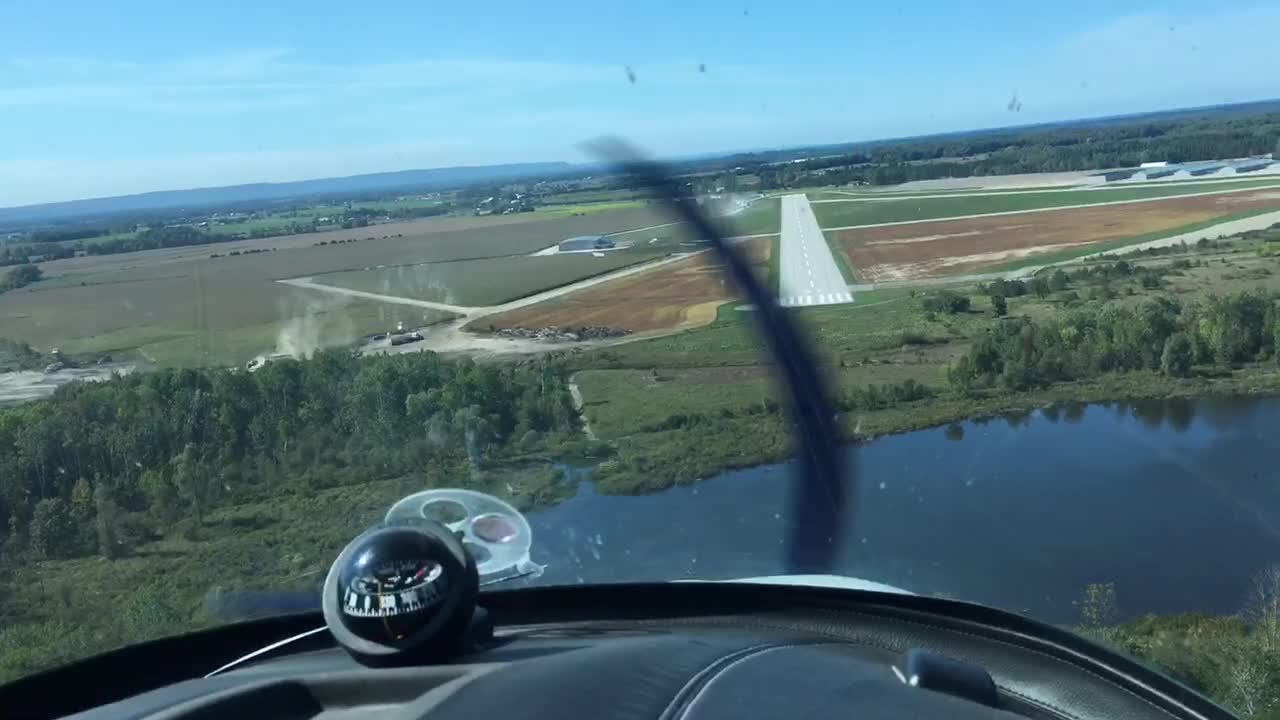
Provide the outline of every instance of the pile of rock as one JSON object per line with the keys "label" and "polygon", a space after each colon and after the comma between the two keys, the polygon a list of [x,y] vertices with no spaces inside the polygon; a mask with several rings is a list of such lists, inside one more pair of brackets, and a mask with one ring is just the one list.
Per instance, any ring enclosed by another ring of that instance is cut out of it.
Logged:
{"label": "pile of rock", "polygon": [[601,326],[589,326],[562,328],[555,326],[549,326],[538,329],[520,327],[507,328],[494,331],[497,336],[505,337],[541,340],[549,342],[573,342],[614,338],[628,335],[632,332],[624,328],[617,328]]}

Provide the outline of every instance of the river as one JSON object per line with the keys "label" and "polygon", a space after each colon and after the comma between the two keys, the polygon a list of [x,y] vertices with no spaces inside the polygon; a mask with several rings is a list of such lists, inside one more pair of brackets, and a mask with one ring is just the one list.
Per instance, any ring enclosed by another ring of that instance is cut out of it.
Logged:
{"label": "river", "polygon": [[[1078,619],[1076,603],[1088,583],[1114,582],[1121,615],[1194,611],[1229,614],[1242,608],[1253,574],[1280,559],[1280,399],[1208,399],[1070,406],[886,437],[846,452],[858,472],[857,491],[837,572],[890,584],[915,592],[941,595],[995,605],[1055,623]],[[790,462],[732,472],[644,497],[600,496],[585,481],[574,498],[529,517],[535,536],[534,559],[549,566],[540,584],[685,578],[718,579],[780,573]]]}

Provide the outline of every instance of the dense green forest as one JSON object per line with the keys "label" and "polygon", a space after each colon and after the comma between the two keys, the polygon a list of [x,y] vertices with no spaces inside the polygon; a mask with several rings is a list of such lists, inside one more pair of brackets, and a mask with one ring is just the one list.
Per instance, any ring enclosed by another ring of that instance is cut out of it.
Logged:
{"label": "dense green forest", "polygon": [[576,419],[563,378],[553,365],[505,366],[443,361],[430,352],[361,359],[349,351],[329,350],[307,361],[273,361],[254,374],[239,370],[165,370],[122,377],[109,382],[67,385],[47,400],[0,411],[0,535],[7,560],[25,552],[49,559],[97,553],[110,557],[128,553],[133,544],[176,530],[198,537],[203,516],[214,506],[248,495],[348,485],[394,477],[428,466],[482,469],[492,456],[508,454],[514,448],[529,450],[576,432]]}
{"label": "dense green forest", "polygon": [[[544,361],[499,365],[443,360],[429,352],[363,358],[347,350],[329,350],[307,360],[278,360],[258,370],[156,370],[94,383],[71,383],[42,400],[0,411],[0,682],[122,645],[239,619],[245,611],[223,605],[221,590],[313,590],[317,577],[341,545],[382,515],[391,503],[408,493],[432,487],[461,485],[501,494],[526,509],[571,496],[574,488],[555,467],[556,458],[592,455],[596,449],[582,435],[560,366]],[[44,360],[23,343],[2,342],[0,360],[11,367],[28,367]]]}
{"label": "dense green forest", "polygon": [[[995,323],[989,332],[977,337],[969,349],[948,371],[949,382],[962,393],[993,386],[1018,392],[1058,382],[1082,379],[1113,371],[1158,370],[1175,377],[1189,376],[1196,365],[1228,365],[1280,357],[1280,318],[1273,295],[1257,290],[1222,296],[1213,296],[1185,305],[1163,296],[1137,304],[1100,303],[1067,310],[1052,319],[1040,321],[1006,318]],[[1057,270],[1048,284],[1062,286],[1072,282],[1067,274]],[[1134,272],[1126,262],[1108,272]],[[1157,275],[1146,275],[1143,282],[1160,282]]]}

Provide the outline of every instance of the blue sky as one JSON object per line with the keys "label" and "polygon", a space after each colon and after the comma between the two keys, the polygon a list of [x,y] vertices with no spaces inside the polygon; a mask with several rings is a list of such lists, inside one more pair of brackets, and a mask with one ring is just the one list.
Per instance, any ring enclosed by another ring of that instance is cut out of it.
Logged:
{"label": "blue sky", "polygon": [[[295,1],[3,2],[0,15],[0,206],[176,188],[285,180],[433,166],[582,158],[579,143],[605,133],[618,134],[656,153],[671,155],[857,140],[1276,97],[1280,94],[1274,54],[1280,11],[1276,3],[1074,1],[1069,3],[920,1],[910,3],[806,2],[546,2],[490,3]],[[1007,110],[1015,91],[1023,110]]]}

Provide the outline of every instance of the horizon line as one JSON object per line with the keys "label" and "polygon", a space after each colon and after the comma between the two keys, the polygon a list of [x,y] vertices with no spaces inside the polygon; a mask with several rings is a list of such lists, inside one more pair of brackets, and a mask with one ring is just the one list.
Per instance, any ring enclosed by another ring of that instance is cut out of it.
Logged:
{"label": "horizon line", "polygon": [[[805,143],[670,156],[657,156],[658,160],[665,162],[686,162],[753,154],[839,147],[870,143],[889,143],[940,137],[965,133],[995,132],[1010,130],[1024,130],[1087,122],[1137,118],[1146,115],[1197,111],[1280,103],[1280,97],[1250,101],[1167,108],[1119,114],[1075,117],[1052,121],[1022,124],[963,128],[927,134],[858,139],[810,145]],[[248,181],[223,185],[165,188],[118,195],[93,196],[26,204],[0,206],[5,211],[32,209],[86,202],[126,199],[168,193],[226,190],[240,188],[289,185],[297,183],[364,178],[402,173],[493,168],[507,166],[562,165],[572,168],[587,168],[608,163],[586,161],[576,162],[561,159],[502,163],[461,164],[427,167],[414,167],[344,175],[334,175],[274,181]]]}

